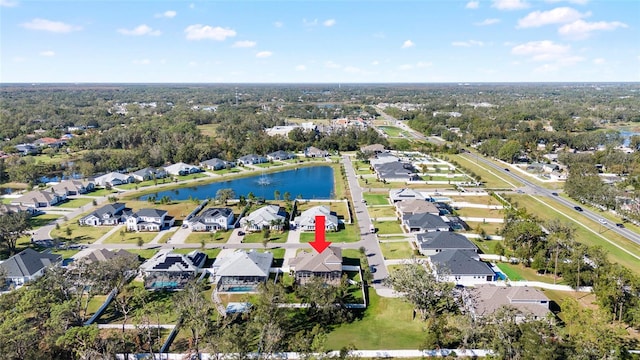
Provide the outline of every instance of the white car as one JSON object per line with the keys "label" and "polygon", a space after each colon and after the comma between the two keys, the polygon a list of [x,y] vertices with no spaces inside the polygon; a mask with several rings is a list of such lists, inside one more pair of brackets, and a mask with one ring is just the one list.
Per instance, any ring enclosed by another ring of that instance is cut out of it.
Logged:
{"label": "white car", "polygon": [[601,218],[600,217],[599,221],[601,224],[606,225],[607,223],[605,219]]}

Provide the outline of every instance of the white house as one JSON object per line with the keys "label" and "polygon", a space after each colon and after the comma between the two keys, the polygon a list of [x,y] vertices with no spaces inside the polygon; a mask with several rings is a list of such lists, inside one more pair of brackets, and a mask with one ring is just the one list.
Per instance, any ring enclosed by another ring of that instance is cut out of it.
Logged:
{"label": "white house", "polygon": [[192,218],[189,222],[192,231],[205,231],[228,230],[233,228],[235,218],[233,212],[230,208],[208,208],[198,215]]}
{"label": "white house", "polygon": [[447,249],[441,251],[436,254],[429,257],[428,260],[436,278],[440,281],[451,282],[457,285],[467,286],[471,286],[480,284],[491,283],[496,279],[496,275],[489,265],[479,260],[479,256],[474,251],[462,250],[451,250]]}
{"label": "white house", "polygon": [[302,212],[300,216],[296,217],[293,222],[294,226],[299,229],[303,231],[315,231],[315,216],[324,216],[325,220],[325,231],[338,231],[339,226],[339,222],[338,218],[335,214],[330,211],[329,207],[323,205],[313,207]]}
{"label": "white house", "polygon": [[268,159],[265,157],[259,155],[253,154],[249,154],[238,158],[237,162],[240,164],[245,165],[250,165],[262,163],[267,163]]}
{"label": "white house", "polygon": [[109,226],[118,225],[122,220],[125,215],[125,203],[112,203],[104,206],[84,217],[79,220],[79,225],[92,226]]}
{"label": "white house", "polygon": [[20,286],[36,279],[43,275],[47,268],[58,264],[63,260],[61,255],[46,253],[40,253],[30,248],[28,248],[0,263],[0,267],[5,274],[7,285],[15,287]]}
{"label": "white house", "polygon": [[241,227],[246,231],[260,231],[265,228],[268,228],[272,230],[283,230],[286,219],[286,213],[283,208],[277,205],[268,205],[254,211],[247,216],[242,218],[240,222]]}
{"label": "white house", "polygon": [[182,176],[200,172],[202,171],[200,168],[194,165],[190,165],[185,163],[181,162],[164,167],[164,170],[169,174],[176,176]]}
{"label": "white house", "polygon": [[67,199],[67,196],[63,193],[59,194],[49,190],[35,190],[37,191],[32,191],[12,200],[11,203],[12,205],[16,205],[34,208],[46,207],[53,206]]}
{"label": "white house", "polygon": [[168,216],[168,212],[164,210],[146,208],[126,217],[126,221],[127,229],[131,231],[159,231],[166,227],[174,226],[174,217]]}
{"label": "white house", "polygon": [[96,185],[101,186],[115,186],[134,182],[134,177],[131,175],[127,175],[116,172],[112,172],[95,178],[94,181]]}

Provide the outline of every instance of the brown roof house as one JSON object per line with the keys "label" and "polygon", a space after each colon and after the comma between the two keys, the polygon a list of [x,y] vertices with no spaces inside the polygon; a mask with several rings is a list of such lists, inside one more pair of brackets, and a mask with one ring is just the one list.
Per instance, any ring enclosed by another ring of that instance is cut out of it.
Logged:
{"label": "brown roof house", "polygon": [[528,318],[533,318],[534,320],[549,319],[550,312],[549,307],[549,299],[539,290],[533,287],[519,286],[502,287],[489,284],[482,284],[468,289],[468,296],[465,296],[465,305],[470,313],[475,319],[484,317],[492,314],[501,308],[506,307],[514,308],[517,312],[516,321],[520,322],[524,321]]}
{"label": "brown roof house", "polygon": [[330,246],[320,254],[314,251],[310,252],[303,252],[297,255],[290,263],[290,267],[295,273],[295,279],[297,284],[303,285],[314,277],[320,277],[328,284],[335,285],[339,285],[342,277],[342,256],[341,249],[336,247]]}

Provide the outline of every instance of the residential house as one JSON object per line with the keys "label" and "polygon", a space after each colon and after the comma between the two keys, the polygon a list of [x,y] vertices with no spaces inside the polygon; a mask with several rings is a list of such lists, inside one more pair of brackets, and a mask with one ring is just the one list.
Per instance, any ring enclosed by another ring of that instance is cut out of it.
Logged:
{"label": "residential house", "polygon": [[397,157],[389,153],[383,152],[377,154],[369,159],[369,163],[371,167],[380,166],[378,165],[389,163],[393,163],[400,162],[400,158]]}
{"label": "residential house", "polygon": [[313,146],[307,147],[304,152],[304,156],[307,157],[313,158],[320,157],[325,157],[329,156],[329,155],[328,151],[322,150],[316,147]]}
{"label": "residential house", "polygon": [[147,181],[155,179],[161,179],[167,177],[167,172],[162,168],[147,167],[136,171],[131,174],[135,180],[142,182],[143,181]]}
{"label": "residential house", "polygon": [[76,260],[83,261],[89,263],[101,262],[121,258],[128,258],[132,260],[138,260],[139,256],[137,255],[122,249],[113,250],[103,249],[96,249]]}
{"label": "residential house", "polygon": [[384,145],[378,144],[373,144],[371,145],[363,146],[359,149],[364,153],[371,153],[375,154],[382,153],[386,151]]}
{"label": "residential house", "polygon": [[524,286],[518,286],[502,287],[491,284],[483,284],[467,289],[467,295],[464,297],[465,307],[474,319],[479,319],[493,314],[498,310],[505,307],[509,307],[515,309],[518,314],[516,317],[516,322],[520,322],[524,321],[528,318],[535,320],[549,319],[552,314],[549,309],[550,300],[542,292],[535,288]]}
{"label": "residential house", "polygon": [[341,248],[330,246],[321,253],[314,251],[299,253],[290,263],[290,268],[295,272],[295,280],[297,284],[303,285],[315,277],[320,278],[328,284],[335,285],[339,285],[342,277],[342,257]]}
{"label": "residential house", "polygon": [[259,284],[264,283],[268,280],[271,266],[273,259],[273,254],[269,252],[261,253],[253,250],[249,251],[237,250],[230,255],[217,258],[209,270],[212,275],[210,278],[215,285],[217,291],[246,292],[256,291]]}
{"label": "residential house", "polygon": [[405,182],[410,181],[421,180],[412,164],[404,162],[387,162],[389,163],[375,164],[374,163],[373,167],[378,179],[390,182]]}
{"label": "residential house", "polygon": [[132,231],[159,231],[164,228],[173,226],[174,222],[174,218],[168,215],[168,211],[157,209],[144,208],[126,217],[126,222],[127,230]]}
{"label": "residential house", "polygon": [[315,216],[324,216],[325,220],[325,231],[338,231],[339,227],[339,222],[338,218],[335,213],[336,212],[331,212],[329,207],[324,205],[313,207],[302,212],[300,216],[296,217],[293,222],[294,226],[299,229],[303,231],[315,231]]}
{"label": "residential house", "polygon": [[66,195],[57,194],[49,190],[36,190],[27,193],[17,198],[11,200],[11,204],[35,208],[46,207],[53,206],[67,199]]}
{"label": "residential house", "polygon": [[427,233],[420,233],[415,235],[415,243],[417,248],[422,255],[429,256],[434,255],[445,250],[464,250],[473,252],[477,252],[478,249],[476,245],[463,235],[452,232],[431,232]]}
{"label": "residential house", "polygon": [[15,287],[23,285],[40,277],[44,274],[47,268],[62,263],[62,256],[55,254],[38,252],[30,248],[28,248],[0,263],[0,267],[4,273],[7,285],[11,287]]}
{"label": "residential house", "polygon": [[168,251],[161,251],[140,266],[140,270],[143,275],[145,288],[150,290],[165,289],[174,289],[172,290],[182,289],[191,280],[196,277],[198,273],[207,261],[207,255],[197,250],[195,250],[187,254],[179,254]]}
{"label": "residential house", "polygon": [[111,172],[95,178],[94,181],[95,185],[106,187],[107,186],[116,186],[120,185],[134,182],[134,177],[131,175],[127,175],[116,172]]}
{"label": "residential house", "polygon": [[458,250],[443,250],[428,258],[432,270],[439,281],[453,282],[457,285],[469,286],[493,282],[496,278],[496,275],[488,264],[479,260],[478,254],[474,251]]}
{"label": "residential house", "polygon": [[126,217],[132,215],[130,211],[127,211],[124,203],[114,203],[106,205],[87,215],[79,220],[79,225],[92,226],[110,226],[117,225],[122,222],[126,221]]}
{"label": "residential house", "polygon": [[198,173],[202,171],[198,166],[188,164],[181,162],[163,167],[167,174],[178,176],[183,176],[191,174]]}
{"label": "residential house", "polygon": [[15,148],[20,154],[21,155],[31,155],[36,154],[41,150],[36,146],[32,144],[24,143],[22,144],[16,145]]}
{"label": "residential house", "polygon": [[58,194],[63,194],[66,196],[70,196],[74,195],[85,194],[94,190],[95,190],[95,184],[93,181],[71,180],[63,180],[57,184],[52,186],[53,191]]}
{"label": "residential house", "polygon": [[207,231],[228,230],[233,228],[235,218],[233,212],[230,208],[208,208],[199,215],[192,218],[189,222],[192,231]]}
{"label": "residential house", "polygon": [[237,161],[237,163],[243,165],[250,165],[262,163],[267,163],[268,159],[262,156],[254,154],[251,154],[240,157]]}
{"label": "residential house", "polygon": [[439,216],[427,213],[423,213],[421,214],[414,214],[408,215],[404,217],[402,222],[406,229],[410,232],[426,232],[447,231],[451,231],[450,226]]}
{"label": "residential house", "polygon": [[406,188],[401,189],[391,189],[389,192],[389,197],[391,202],[395,203],[399,201],[406,200],[426,200],[431,198],[424,195],[420,192],[412,189]]}
{"label": "residential house", "polygon": [[267,159],[271,161],[276,160],[283,160],[294,159],[295,155],[291,153],[282,150],[278,150],[269,154],[267,154]]}
{"label": "residential house", "polygon": [[268,228],[272,230],[283,230],[285,223],[287,214],[283,208],[277,205],[268,205],[254,211],[240,220],[241,227],[246,231],[260,231],[263,229]]}
{"label": "residential house", "polygon": [[236,166],[235,165],[235,163],[222,160],[218,158],[214,158],[200,162],[200,166],[209,170],[220,170],[232,167]]}
{"label": "residential house", "polygon": [[395,203],[396,210],[400,218],[404,218],[404,217],[409,215],[425,213],[432,214],[437,216],[441,215],[440,209],[438,207],[435,203],[422,200],[418,199],[411,199],[409,200],[402,200]]}
{"label": "residential house", "polygon": [[66,145],[66,140],[62,139],[57,139],[49,137],[46,137],[35,140],[33,144],[38,146],[40,147],[44,147],[59,148],[62,146]]}
{"label": "residential house", "polygon": [[24,211],[28,212],[32,215],[37,215],[40,211],[32,207],[20,205],[4,204],[0,204],[0,215],[3,214],[12,213],[16,213]]}

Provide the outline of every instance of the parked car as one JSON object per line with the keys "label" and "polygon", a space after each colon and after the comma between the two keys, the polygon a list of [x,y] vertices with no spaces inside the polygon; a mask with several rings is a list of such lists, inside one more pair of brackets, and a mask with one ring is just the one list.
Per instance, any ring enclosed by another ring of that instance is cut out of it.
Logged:
{"label": "parked car", "polygon": [[583,211],[583,209],[579,206],[574,206],[574,209],[578,211]]}
{"label": "parked car", "polygon": [[244,236],[245,234],[245,232],[243,231],[238,231],[238,236]]}

